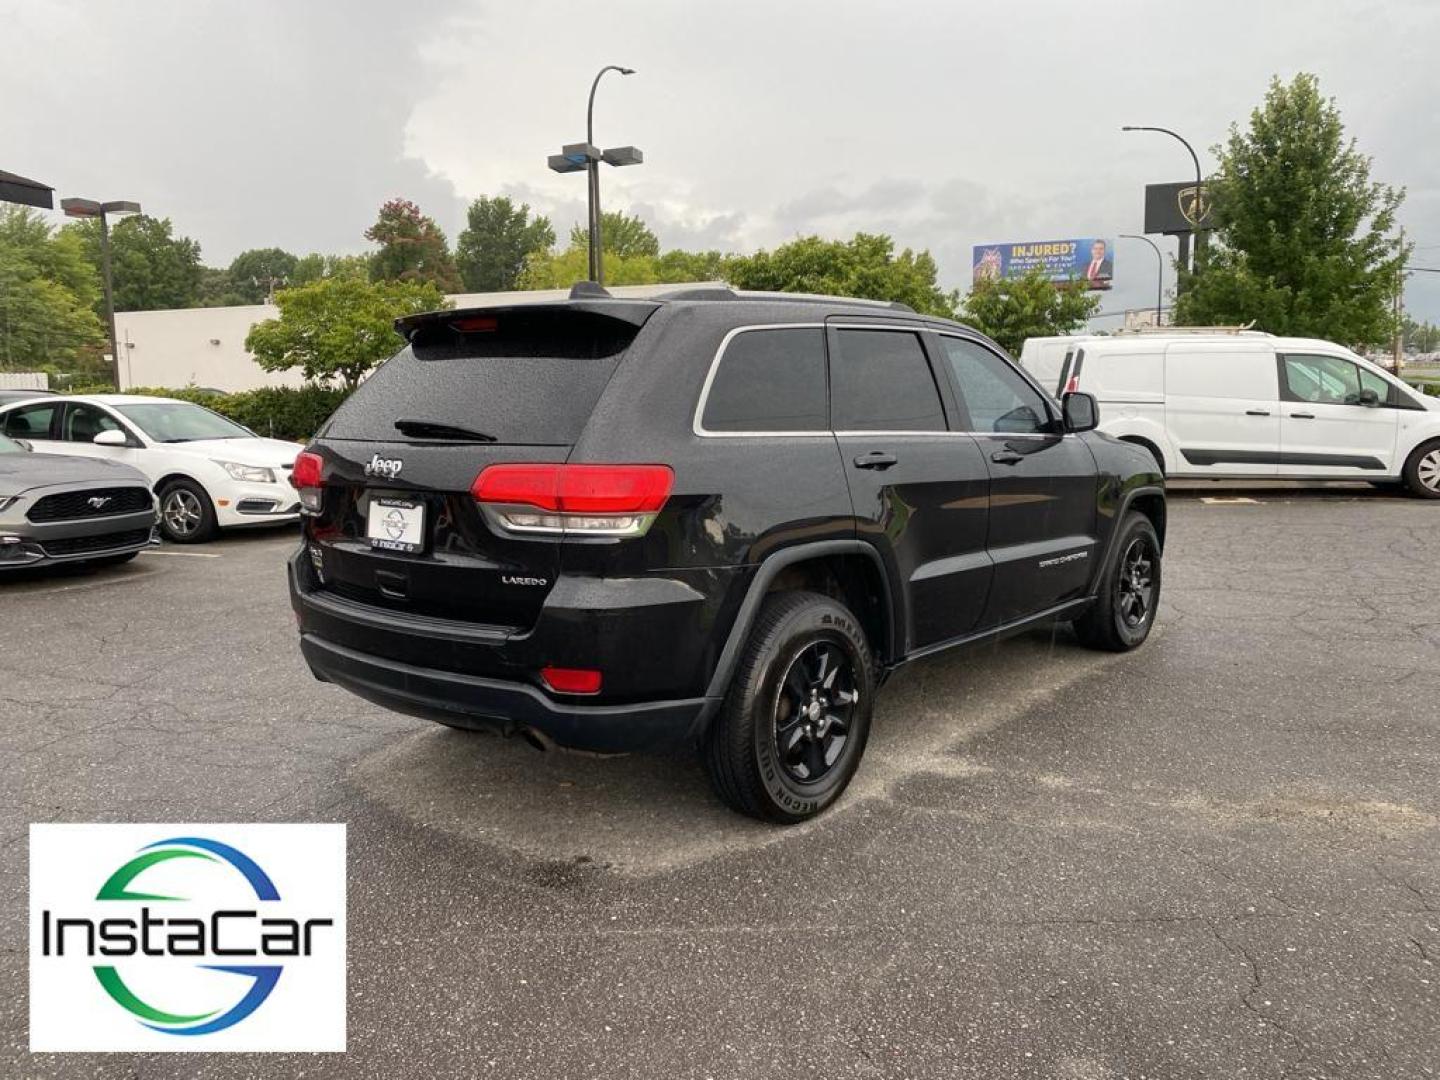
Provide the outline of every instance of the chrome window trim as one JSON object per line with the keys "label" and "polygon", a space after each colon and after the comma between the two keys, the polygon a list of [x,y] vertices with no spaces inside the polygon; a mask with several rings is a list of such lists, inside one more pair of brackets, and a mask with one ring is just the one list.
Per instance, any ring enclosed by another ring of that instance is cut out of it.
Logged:
{"label": "chrome window trim", "polygon": [[829,438],[834,434],[829,430],[777,431],[712,431],[704,427],[702,421],[704,410],[722,359],[733,339],[744,333],[758,331],[796,329],[825,329],[825,322],[809,322],[751,324],[733,328],[725,334],[708,369],[692,419],[692,431],[696,436],[710,438],[758,437]]}
{"label": "chrome window trim", "polygon": [[[755,331],[795,329],[820,329],[897,330],[918,334],[930,332],[985,346],[983,341],[952,331],[941,331],[921,324],[879,323],[842,323],[809,322],[749,324],[732,328],[724,335],[710,364],[692,418],[692,434],[702,438],[805,438],[934,436],[980,438],[1039,439],[1073,438],[1075,433],[1015,433],[939,430],[889,430],[721,431],[712,431],[704,427],[702,421],[703,413],[720,364],[731,341],[740,334]],[[1054,401],[1023,369],[1012,363],[1025,381],[1039,392],[1045,401]]]}

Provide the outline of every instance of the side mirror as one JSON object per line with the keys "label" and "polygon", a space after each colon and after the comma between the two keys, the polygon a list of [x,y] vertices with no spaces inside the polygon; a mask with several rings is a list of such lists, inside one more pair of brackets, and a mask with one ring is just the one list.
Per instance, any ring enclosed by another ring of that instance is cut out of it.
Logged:
{"label": "side mirror", "polygon": [[1358,397],[1358,403],[1363,406],[1370,407],[1378,407],[1381,403],[1380,397],[1377,391],[1372,388],[1364,388],[1360,390]]}
{"label": "side mirror", "polygon": [[1072,392],[1064,395],[1062,399],[1065,430],[1069,432],[1083,432],[1095,429],[1098,425],[1099,419],[1098,403],[1093,395],[1083,392]]}
{"label": "side mirror", "polygon": [[92,440],[93,445],[111,447],[125,447],[129,445],[129,440],[125,432],[115,429],[99,432]]}

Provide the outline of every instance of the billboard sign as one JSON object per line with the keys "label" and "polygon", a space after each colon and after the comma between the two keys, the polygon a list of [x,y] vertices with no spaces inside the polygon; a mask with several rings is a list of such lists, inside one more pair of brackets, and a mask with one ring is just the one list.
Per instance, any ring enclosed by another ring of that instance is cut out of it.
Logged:
{"label": "billboard sign", "polygon": [[1208,229],[1212,227],[1211,214],[1212,206],[1208,191],[1202,187],[1197,193],[1197,185],[1193,181],[1146,185],[1145,195],[1144,231],[1148,234],[1165,234],[1172,235],[1191,232],[1193,228]]}
{"label": "billboard sign", "polygon": [[1101,238],[1078,238],[1061,240],[980,245],[972,249],[973,281],[1015,279],[1039,270],[1052,282],[1082,281],[1091,289],[1107,289],[1112,286],[1114,242]]}

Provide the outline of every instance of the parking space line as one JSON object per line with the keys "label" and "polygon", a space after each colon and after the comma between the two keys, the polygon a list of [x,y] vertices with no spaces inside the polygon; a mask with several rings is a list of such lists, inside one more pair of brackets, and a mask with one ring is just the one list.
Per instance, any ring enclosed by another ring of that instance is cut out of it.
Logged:
{"label": "parking space line", "polygon": [[215,559],[224,557],[219,554],[162,550],[144,549],[140,553],[144,555],[153,555]]}
{"label": "parking space line", "polygon": [[145,572],[139,575],[133,574],[96,581],[82,583],[53,588],[44,588],[31,590],[17,589],[14,595],[21,597],[41,596],[92,589],[130,582],[137,576],[146,576],[150,572]]}
{"label": "parking space line", "polygon": [[1231,497],[1218,497],[1214,496],[1208,497],[1202,496],[1199,501],[1204,504],[1225,504],[1260,505],[1260,500],[1248,497],[1239,496]]}

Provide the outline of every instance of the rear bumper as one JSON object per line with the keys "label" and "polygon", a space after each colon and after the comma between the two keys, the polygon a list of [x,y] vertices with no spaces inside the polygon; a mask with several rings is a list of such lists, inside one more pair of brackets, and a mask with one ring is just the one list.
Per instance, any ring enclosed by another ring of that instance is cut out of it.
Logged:
{"label": "rear bumper", "polygon": [[624,753],[676,745],[693,738],[707,699],[665,701],[613,706],[582,706],[556,702],[529,685],[417,667],[350,650],[310,634],[301,634],[301,651],[316,678],[337,684],[360,697],[391,710],[460,727],[490,730],[507,736],[533,731],[557,747],[599,753]]}
{"label": "rear bumper", "polygon": [[[538,626],[526,632],[426,617],[357,603],[319,588],[303,547],[289,562],[291,600],[300,624],[302,652],[314,675],[392,710],[456,726],[493,730],[506,735],[532,732],[556,747],[600,753],[623,753],[680,745],[695,738],[716,704],[704,695],[705,678],[676,676],[676,670],[700,666],[703,654],[687,659],[678,628],[688,620],[692,626],[707,603],[698,591],[639,585],[656,603],[623,609],[548,604]],[[553,695],[537,684],[535,673],[549,662],[561,666],[594,666],[606,672],[606,686],[620,688],[610,701]],[[613,597],[593,582],[575,591],[556,589],[551,600],[568,595],[567,605],[584,604],[587,592],[607,604]],[[692,632],[688,639],[706,640]]]}

